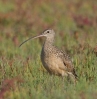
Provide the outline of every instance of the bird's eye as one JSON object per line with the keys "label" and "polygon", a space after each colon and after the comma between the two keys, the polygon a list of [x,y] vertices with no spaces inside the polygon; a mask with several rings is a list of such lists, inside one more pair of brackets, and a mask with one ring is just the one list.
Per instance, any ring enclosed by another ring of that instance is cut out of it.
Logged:
{"label": "bird's eye", "polygon": [[49,33],[49,31],[46,32]]}

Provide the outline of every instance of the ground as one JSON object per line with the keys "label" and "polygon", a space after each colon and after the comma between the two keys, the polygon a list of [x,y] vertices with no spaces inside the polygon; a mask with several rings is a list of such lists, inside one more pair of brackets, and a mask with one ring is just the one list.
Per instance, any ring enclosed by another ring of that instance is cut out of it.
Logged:
{"label": "ground", "polygon": [[[97,4],[96,0],[59,0],[17,0],[1,0],[0,3],[0,99],[65,99],[96,99],[97,95],[97,56],[97,19]],[[49,75],[47,71],[43,67],[40,58],[41,49],[43,44],[45,40],[44,38],[36,39],[30,41],[25,44],[20,48],[18,47],[20,43],[32,36],[35,36],[42,33],[45,29],[53,29],[56,33],[55,45],[61,49],[67,52],[71,57],[74,64],[75,70],[78,76],[78,81],[75,85],[66,79],[63,79],[57,76]]]}

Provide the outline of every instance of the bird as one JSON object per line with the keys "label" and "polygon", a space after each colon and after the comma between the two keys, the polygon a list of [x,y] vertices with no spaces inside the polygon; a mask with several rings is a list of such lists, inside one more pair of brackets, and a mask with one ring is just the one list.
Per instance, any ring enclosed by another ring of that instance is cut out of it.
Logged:
{"label": "bird", "polygon": [[44,67],[50,74],[61,76],[62,78],[66,77],[70,77],[68,78],[72,79],[73,82],[76,82],[77,80],[77,75],[74,68],[74,65],[69,55],[65,52],[64,52],[54,45],[55,35],[55,31],[52,29],[48,29],[46,30],[41,34],[37,36],[31,37],[20,44],[19,47],[21,46],[26,42],[32,39],[38,38],[41,37],[46,37],[45,41],[42,47],[41,56],[41,60]]}

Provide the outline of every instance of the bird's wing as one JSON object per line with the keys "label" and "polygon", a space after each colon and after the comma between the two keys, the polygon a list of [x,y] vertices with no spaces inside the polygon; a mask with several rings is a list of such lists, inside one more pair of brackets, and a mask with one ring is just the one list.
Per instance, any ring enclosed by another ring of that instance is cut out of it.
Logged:
{"label": "bird's wing", "polygon": [[69,56],[64,53],[63,54],[63,62],[67,68],[67,71],[72,73],[76,78],[77,76],[77,74],[75,72],[74,66]]}
{"label": "bird's wing", "polygon": [[62,51],[61,52],[59,58],[60,56],[64,64],[64,68],[63,66],[59,66],[60,69],[65,69],[65,71],[70,72],[75,76],[77,77],[76,73],[75,72],[74,66],[70,58],[67,54]]}

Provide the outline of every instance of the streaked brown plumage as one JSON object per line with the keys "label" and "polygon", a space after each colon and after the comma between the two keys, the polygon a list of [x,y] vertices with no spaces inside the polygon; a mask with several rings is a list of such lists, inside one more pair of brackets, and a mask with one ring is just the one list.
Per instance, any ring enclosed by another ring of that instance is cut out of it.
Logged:
{"label": "streaked brown plumage", "polygon": [[50,74],[53,74],[58,75],[63,77],[66,76],[70,76],[70,78],[73,78],[71,79],[76,80],[77,75],[76,75],[74,67],[72,62],[69,56],[61,50],[59,50],[55,45],[54,47],[54,42],[55,32],[52,30],[48,30],[44,31],[41,35],[34,37],[32,37],[22,43],[20,46],[27,41],[33,38],[36,38],[44,36],[46,37],[46,39],[42,48],[41,55],[41,60],[44,67]]}

